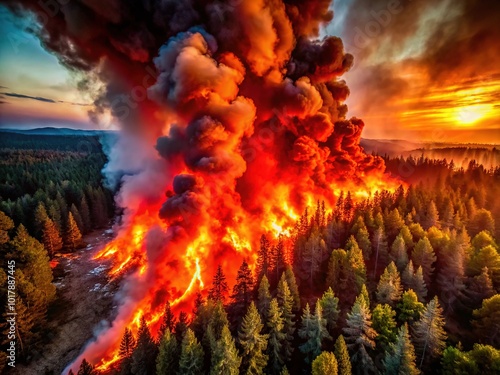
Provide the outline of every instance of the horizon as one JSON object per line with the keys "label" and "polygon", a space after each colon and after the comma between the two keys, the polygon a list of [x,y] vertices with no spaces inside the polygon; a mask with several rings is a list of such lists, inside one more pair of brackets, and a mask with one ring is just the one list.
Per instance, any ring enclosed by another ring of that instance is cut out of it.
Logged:
{"label": "horizon", "polygon": [[[396,139],[427,142],[451,141],[457,143],[468,141],[483,144],[500,143],[500,98],[496,93],[500,87],[499,55],[491,50],[490,43],[496,36],[492,33],[481,42],[482,49],[473,56],[461,52],[459,40],[470,45],[481,34],[492,18],[487,16],[482,24],[476,17],[479,13],[488,15],[487,6],[476,5],[472,15],[460,5],[422,5],[417,11],[414,4],[396,1],[393,7],[378,2],[367,4],[362,0],[340,0],[333,4],[334,18],[321,26],[319,37],[334,35],[342,37],[344,50],[354,55],[354,66],[343,76],[351,90],[345,102],[348,107],[347,118],[354,117],[361,118],[365,124],[362,136],[369,139]],[[7,37],[0,44],[0,128],[70,127],[83,130],[118,129],[120,125],[107,108],[94,108],[92,103],[99,98],[102,85],[93,74],[64,67],[55,54],[46,50],[38,37],[28,31],[35,20],[30,13],[20,12],[15,14],[2,4],[0,10],[1,30]],[[443,66],[447,61],[431,43],[435,34],[447,24],[464,26],[458,35],[444,34],[445,42],[458,53],[453,65]],[[415,33],[405,32],[400,36],[402,23]],[[412,11],[418,16],[411,21]],[[425,27],[421,24],[424,20],[430,24]],[[86,81],[84,91],[79,85]]]}

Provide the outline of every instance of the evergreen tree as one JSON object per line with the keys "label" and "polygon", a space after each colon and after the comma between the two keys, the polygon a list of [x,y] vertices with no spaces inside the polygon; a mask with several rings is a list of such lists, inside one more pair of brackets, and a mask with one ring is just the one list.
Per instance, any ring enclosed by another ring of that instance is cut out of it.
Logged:
{"label": "evergreen tree", "polygon": [[412,281],[411,287],[415,292],[420,300],[424,302],[427,295],[427,287],[424,279],[422,266],[419,266],[413,278],[413,283]]}
{"label": "evergreen tree", "polygon": [[46,208],[43,202],[39,202],[34,214],[34,221],[35,237],[40,240],[42,239],[42,235],[44,227],[44,224],[47,219],[49,219]]}
{"label": "evergreen tree", "polygon": [[414,249],[411,256],[414,266],[418,267],[422,266],[423,270],[423,274],[424,280],[427,285],[430,285],[432,276],[434,271],[434,264],[436,260],[436,256],[429,240],[427,237],[423,237],[423,238],[419,240]]}
{"label": "evergreen tree", "polygon": [[402,272],[407,265],[409,260],[408,256],[407,249],[403,236],[401,234],[396,237],[391,247],[390,257],[395,263],[397,267],[398,271]]}
{"label": "evergreen tree", "polygon": [[421,314],[425,308],[423,303],[419,302],[416,293],[412,289],[408,289],[410,290],[404,292],[400,301],[397,306],[398,312],[399,310],[398,319],[399,321],[405,323],[407,322],[411,324],[419,319]]}
{"label": "evergreen tree", "polygon": [[438,211],[436,205],[433,200],[432,200],[429,205],[423,222],[423,226],[425,230],[426,230],[434,226],[438,228],[439,222],[439,216]]}
{"label": "evergreen tree", "polygon": [[335,343],[334,354],[337,360],[338,368],[338,375],[352,375],[352,368],[346,343],[343,335],[339,335]]}
{"label": "evergreen tree", "polygon": [[217,340],[212,355],[212,362],[210,374],[213,375],[238,375],[240,366],[242,361],[238,354],[235,344],[235,342],[231,335],[230,331],[227,325],[225,325],[222,330],[220,339]]}
{"label": "evergreen tree", "polygon": [[225,276],[222,269],[222,266],[219,264],[216,272],[213,278],[212,287],[209,292],[208,297],[209,298],[215,301],[221,301],[223,304],[224,302],[229,289]]}
{"label": "evergreen tree", "polygon": [[351,236],[346,245],[348,265],[348,274],[347,281],[351,288],[356,288],[353,290],[357,295],[366,281],[366,267],[361,250],[357,244],[353,236]]}
{"label": "evergreen tree", "polygon": [[84,229],[83,221],[79,211],[78,210],[78,209],[73,203],[70,208],[70,211],[75,221],[80,232],[83,233]]}
{"label": "evergreen tree", "polygon": [[380,273],[379,268],[385,268],[386,263],[388,258],[388,249],[387,238],[383,226],[376,229],[373,235],[372,244],[373,252],[372,256],[374,257],[374,269],[373,275],[374,279],[379,271]]}
{"label": "evergreen tree", "polygon": [[164,334],[161,338],[159,348],[159,352],[158,356],[156,360],[156,375],[165,375],[176,374],[178,369],[179,357],[179,351],[177,341],[175,337],[168,328]]}
{"label": "evergreen tree", "polygon": [[137,335],[137,344],[132,354],[132,361],[131,370],[133,375],[155,375],[155,361],[157,353],[157,348],[152,338],[148,327],[145,318],[142,317],[139,329]]}
{"label": "evergreen tree", "polygon": [[323,315],[326,320],[329,333],[331,334],[336,325],[337,320],[340,312],[338,306],[339,299],[334,295],[333,291],[330,286],[327,291],[323,295],[320,301],[323,312]]}
{"label": "evergreen tree", "polygon": [[130,329],[126,328],[120,344],[119,355],[123,358],[131,357],[132,354],[135,348],[135,340],[132,333]]}
{"label": "evergreen tree", "polygon": [[254,283],[251,271],[246,261],[243,262],[239,269],[237,274],[236,283],[233,288],[233,292],[231,296],[232,301],[231,308],[231,315],[234,327],[237,327],[239,323],[245,314],[252,299],[252,293],[254,289]]}
{"label": "evergreen tree", "polygon": [[81,199],[79,207],[79,211],[81,216],[83,227],[83,233],[89,233],[92,227],[90,213],[89,207],[85,195],[83,195]]}
{"label": "evergreen tree", "polygon": [[9,235],[9,231],[13,229],[14,227],[14,223],[11,218],[7,216],[4,212],[0,211],[0,246],[1,246],[7,243],[10,239]]}
{"label": "evergreen tree", "polygon": [[312,363],[312,375],[338,375],[338,368],[337,361],[334,354],[330,352],[322,352]]}
{"label": "evergreen tree", "polygon": [[121,358],[120,369],[120,375],[128,375],[132,374],[132,355],[135,348],[135,340],[133,336],[131,331],[127,328],[126,328],[120,344],[119,354]]}
{"label": "evergreen tree", "polygon": [[301,327],[298,332],[300,337],[307,341],[299,347],[301,352],[306,353],[306,363],[312,363],[313,359],[317,357],[321,352],[322,344],[325,339],[332,339],[326,327],[327,322],[324,318],[320,300],[318,299],[316,303],[314,315],[310,315],[310,311],[307,305],[303,315]]}
{"label": "evergreen tree", "polygon": [[414,285],[414,281],[415,273],[413,262],[414,261],[410,260],[404,270],[401,279],[403,284],[406,289],[410,288]]}
{"label": "evergreen tree", "polygon": [[188,328],[188,323],[187,325],[188,318],[187,314],[183,311],[179,312],[179,316],[178,320],[175,324],[174,331],[174,333],[179,343],[181,343]]}
{"label": "evergreen tree", "polygon": [[390,305],[386,304],[382,305],[380,304],[375,307],[373,311],[372,318],[373,323],[372,325],[373,329],[377,332],[377,336],[375,339],[377,348],[383,351],[387,351],[387,348],[396,340],[397,332],[397,327],[395,319],[396,313],[391,307]]}
{"label": "evergreen tree", "polygon": [[265,235],[262,235],[260,241],[260,247],[257,256],[258,256],[257,261],[256,272],[257,280],[261,280],[263,276],[269,277],[270,268],[271,246],[269,241]]}
{"label": "evergreen tree", "polygon": [[354,373],[358,374],[375,371],[375,366],[367,350],[375,349],[375,340],[377,333],[372,327],[371,314],[364,297],[358,296],[351,310],[347,315],[346,326],[343,330],[345,335],[345,339],[352,354],[351,361]]}
{"label": "evergreen tree", "polygon": [[80,365],[77,375],[95,375],[96,373],[94,370],[93,366],[85,359],[83,359]]}
{"label": "evergreen tree", "polygon": [[491,245],[487,245],[478,250],[475,251],[471,254],[467,269],[469,275],[474,276],[480,274],[483,268],[487,266],[489,274],[495,288],[500,289],[500,255],[496,248]]}
{"label": "evergreen tree", "polygon": [[176,324],[174,315],[171,308],[170,302],[167,300],[166,302],[162,320],[162,323],[160,327],[159,334],[159,335],[160,340],[168,329],[170,332],[174,332],[175,324]]}
{"label": "evergreen tree", "polygon": [[54,223],[50,218],[47,218],[44,224],[42,235],[42,241],[44,246],[48,253],[49,257],[52,257],[58,252],[62,249],[63,245],[62,239],[57,228]]}
{"label": "evergreen tree", "polygon": [[445,321],[442,315],[442,309],[439,304],[437,297],[434,297],[427,305],[421,316],[420,320],[414,324],[414,328],[413,332],[415,348],[420,360],[419,368],[422,368],[423,363],[431,358],[438,358],[442,353],[445,347],[446,334],[444,330]]}
{"label": "evergreen tree", "polygon": [[258,290],[258,297],[257,302],[258,310],[260,314],[263,319],[267,318],[267,314],[269,307],[271,299],[271,295],[269,289],[269,283],[267,277],[264,275],[261,280]]}
{"label": "evergreen tree", "polygon": [[393,344],[391,344],[390,350],[386,352],[384,363],[386,375],[397,375],[401,374],[410,375],[419,375],[420,373],[415,364],[416,358],[414,348],[410,340],[407,324],[404,324],[399,330],[397,337],[397,341]]}
{"label": "evergreen tree", "polygon": [[290,291],[291,295],[293,298],[293,304],[292,308],[295,312],[300,310],[300,298],[299,291],[294,273],[292,267],[289,265],[287,265],[285,271],[285,275],[286,281]]}
{"label": "evergreen tree", "polygon": [[203,373],[204,357],[204,353],[203,349],[201,345],[196,338],[193,331],[191,329],[187,329],[185,333],[184,337],[182,341],[181,352],[179,364],[179,370],[178,375],[199,375]]}
{"label": "evergreen tree", "polygon": [[398,302],[401,297],[402,290],[400,277],[398,271],[394,262],[391,262],[384,271],[380,279],[378,284],[376,293],[378,302],[382,304],[386,303],[393,306]]}
{"label": "evergreen tree", "polygon": [[283,319],[283,328],[284,338],[282,341],[282,346],[283,358],[284,362],[288,362],[291,358],[293,351],[293,347],[292,343],[294,336],[295,329],[294,314],[292,310],[294,301],[290,291],[288,287],[288,284],[283,274],[278,285],[277,296],[278,303]]}
{"label": "evergreen tree", "polygon": [[496,347],[500,347],[500,337],[499,333],[500,329],[500,294],[497,294],[483,301],[481,308],[473,311],[473,315],[474,319],[473,324],[475,332],[482,343],[486,343]]}
{"label": "evergreen tree", "polygon": [[[279,235],[277,244],[273,247],[271,264],[273,265],[273,272],[274,274],[273,279],[277,281],[279,280],[280,276],[284,271],[286,266],[284,250],[283,236]],[[273,285],[277,285],[274,282]]]}
{"label": "evergreen tree", "polygon": [[65,247],[69,250],[74,250],[81,246],[82,242],[82,236],[75,221],[71,212],[68,215],[68,219],[66,225],[66,229],[64,239],[64,243]]}
{"label": "evergreen tree", "polygon": [[269,360],[268,365],[269,373],[274,374],[279,374],[285,361],[282,354],[282,346],[285,339],[285,334],[283,331],[284,326],[282,314],[279,308],[277,299],[275,298],[271,300],[271,301],[268,313],[267,325],[269,334],[267,351]]}
{"label": "evergreen tree", "polygon": [[243,350],[241,373],[247,375],[259,375],[264,373],[264,369],[267,365],[268,357],[265,353],[268,343],[267,344],[268,335],[261,333],[263,326],[260,316],[254,303],[252,302],[244,318],[238,335],[240,344]]}

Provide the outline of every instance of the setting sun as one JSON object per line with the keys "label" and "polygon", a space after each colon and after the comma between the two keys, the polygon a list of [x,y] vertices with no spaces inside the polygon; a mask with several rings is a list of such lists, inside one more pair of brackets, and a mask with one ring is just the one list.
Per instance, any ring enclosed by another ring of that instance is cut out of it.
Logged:
{"label": "setting sun", "polygon": [[473,123],[484,117],[489,111],[489,106],[485,104],[478,104],[480,105],[475,105],[457,108],[456,121],[461,124],[465,124],[468,125]]}

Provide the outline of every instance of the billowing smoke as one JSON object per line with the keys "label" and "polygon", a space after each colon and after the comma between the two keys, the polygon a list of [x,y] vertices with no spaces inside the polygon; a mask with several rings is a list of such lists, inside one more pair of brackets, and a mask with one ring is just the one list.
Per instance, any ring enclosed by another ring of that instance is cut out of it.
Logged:
{"label": "billowing smoke", "polygon": [[33,29],[48,50],[53,51],[66,66],[98,78],[106,85],[95,101],[94,117],[109,109],[122,124],[125,135],[114,146],[106,171],[115,177],[123,172],[117,202],[125,211],[117,238],[97,256],[114,259],[113,275],[130,268],[118,298],[120,305],[118,315],[109,328],[85,348],[76,363],[85,358],[104,367],[116,359],[116,348],[125,325],[134,327],[143,313],[155,330],[165,299],[169,299],[177,310],[190,308],[194,291],[205,287],[210,281],[217,264],[222,264],[230,281],[234,280],[237,269],[243,259],[253,262],[261,233],[278,235],[274,228],[291,227],[305,208],[320,199],[332,204],[342,188],[367,195],[377,188],[389,186],[381,159],[365,153],[358,143],[365,123],[358,118],[346,118],[349,89],[340,77],[352,67],[353,56],[345,52],[341,39],[331,36],[319,39],[320,29],[333,18],[330,1],[273,0],[189,1],[164,0],[124,1],[73,0],[66,2],[38,2],[22,0],[5,2],[16,12],[30,11],[38,16],[41,26]]}

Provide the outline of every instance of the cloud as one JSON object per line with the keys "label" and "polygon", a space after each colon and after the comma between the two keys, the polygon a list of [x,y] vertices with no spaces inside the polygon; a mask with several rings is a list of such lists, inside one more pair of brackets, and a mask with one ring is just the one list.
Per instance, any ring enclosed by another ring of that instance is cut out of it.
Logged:
{"label": "cloud", "polygon": [[28,99],[35,100],[48,103],[62,103],[79,106],[89,106],[92,104],[80,103],[72,102],[60,100],[55,100],[48,98],[36,96],[24,95],[25,94],[3,92],[2,95],[23,99]]}

